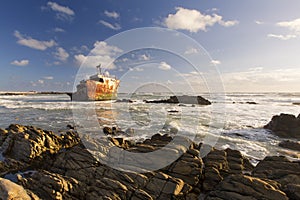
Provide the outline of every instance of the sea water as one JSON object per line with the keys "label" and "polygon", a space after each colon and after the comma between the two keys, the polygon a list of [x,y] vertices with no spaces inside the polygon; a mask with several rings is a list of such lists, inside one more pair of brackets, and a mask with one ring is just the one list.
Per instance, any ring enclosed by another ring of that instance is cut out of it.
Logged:
{"label": "sea water", "polygon": [[[123,130],[133,130],[130,135],[123,136],[135,140],[143,140],[150,137],[156,133],[169,134],[174,135],[178,134],[186,136],[197,142],[207,141],[212,145],[220,149],[230,148],[237,149],[250,158],[254,160],[260,160],[269,155],[291,155],[291,151],[278,147],[278,143],[283,140],[263,128],[271,119],[275,115],[282,113],[292,114],[297,116],[300,112],[300,97],[300,93],[227,93],[221,99],[219,95],[201,94],[213,103],[209,106],[181,104],[148,104],[142,100],[160,99],[167,98],[169,94],[153,93],[131,95],[125,94],[119,94],[119,99],[130,97],[133,103],[109,101],[103,102],[71,102],[67,95],[0,95],[0,127],[5,128],[14,123],[26,125],[33,125],[47,130],[51,130],[57,133],[65,131],[68,124],[74,125],[74,113],[78,115],[79,111],[85,112],[87,108],[95,110],[99,131],[105,126],[116,126]],[[85,126],[85,123],[75,125],[78,126]]]}

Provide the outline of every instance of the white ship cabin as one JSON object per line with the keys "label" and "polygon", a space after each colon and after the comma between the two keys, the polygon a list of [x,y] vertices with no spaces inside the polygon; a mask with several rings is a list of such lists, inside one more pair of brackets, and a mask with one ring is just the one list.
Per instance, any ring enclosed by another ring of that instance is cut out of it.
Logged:
{"label": "white ship cabin", "polygon": [[91,80],[104,83],[104,81],[108,79],[110,81],[115,81],[116,79],[116,77],[111,77],[109,73],[110,72],[105,71],[107,72],[101,73],[99,73],[92,76],[90,76],[89,80]]}

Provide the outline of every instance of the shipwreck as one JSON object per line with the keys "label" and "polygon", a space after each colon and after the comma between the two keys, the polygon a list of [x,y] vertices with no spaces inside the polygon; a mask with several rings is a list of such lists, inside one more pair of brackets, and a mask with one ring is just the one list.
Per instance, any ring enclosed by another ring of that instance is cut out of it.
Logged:
{"label": "shipwreck", "polygon": [[67,93],[71,98],[72,101],[100,101],[113,100],[117,99],[117,92],[120,82],[116,77],[111,76],[106,72],[102,73],[101,70],[101,65],[100,63],[97,67],[96,65],[97,70],[97,74],[91,76],[86,80],[81,80],[79,84],[76,87],[76,92],[72,93]]}

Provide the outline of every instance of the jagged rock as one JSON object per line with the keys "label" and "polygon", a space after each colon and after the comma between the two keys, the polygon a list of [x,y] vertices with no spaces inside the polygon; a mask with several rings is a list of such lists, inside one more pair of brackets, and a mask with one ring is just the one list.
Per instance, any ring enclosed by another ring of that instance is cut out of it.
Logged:
{"label": "jagged rock", "polygon": [[[290,199],[299,199],[300,190],[300,175],[299,162],[292,162],[282,157],[268,157],[259,163],[254,170],[248,159],[243,156],[239,151],[230,149],[222,150],[213,149],[201,160],[200,144],[196,144],[185,137],[156,134],[142,142],[135,142],[129,141],[119,136],[106,139],[94,139],[81,136],[81,140],[76,132],[69,131],[59,136],[51,132],[28,126],[13,125],[6,130],[0,132],[0,147],[3,152],[3,159],[0,163],[0,172],[2,177],[17,177],[16,181],[23,186],[30,198],[53,199],[134,199],[138,200],[147,199],[196,199],[221,199],[286,199],[285,193]],[[149,171],[154,163],[161,163],[162,168]],[[114,168],[114,164],[122,163],[126,158],[128,162],[120,167]],[[162,153],[151,157],[151,153],[162,149]],[[251,174],[256,177],[247,176],[243,173]],[[130,152],[130,155],[125,156],[124,152]],[[14,150],[18,147],[24,151]]]}
{"label": "jagged rock", "polygon": [[50,131],[46,131],[32,126],[24,126],[16,124],[13,124],[8,127],[7,132],[3,138],[2,136],[2,142],[0,150],[4,156],[10,158],[27,163],[38,157],[42,156],[42,154],[47,153],[53,154],[58,152],[61,148],[68,148],[76,144],[78,144],[79,140],[78,136],[74,133],[70,131],[60,137]]}
{"label": "jagged rock", "polygon": [[[272,156],[270,157],[266,157],[265,159],[258,163],[258,164],[254,169],[252,174],[257,177],[267,179],[273,180],[279,183],[280,183],[280,189],[288,194],[291,199],[294,199],[289,195],[295,192],[299,194],[300,192],[300,162],[294,162],[290,161],[286,158],[281,156],[277,157],[276,156]],[[293,183],[293,186],[289,185]]]}
{"label": "jagged rock", "polygon": [[206,192],[207,191],[213,190],[216,185],[224,179],[224,177],[228,176],[230,174],[242,174],[243,172],[252,171],[253,167],[250,163],[248,159],[243,156],[239,151],[230,149],[223,150],[219,150],[213,149],[204,159],[205,170],[204,171],[204,177],[203,188]]}
{"label": "jagged rock", "polygon": [[294,115],[286,114],[279,114],[281,115],[277,115],[273,116],[271,121],[266,125],[263,127],[265,128],[273,131],[277,136],[285,138],[291,138],[300,139],[300,119],[298,116],[297,119]]}
{"label": "jagged rock", "polygon": [[211,103],[210,101],[200,96],[190,96],[184,95],[182,96],[172,96],[168,99],[158,100],[150,100],[152,101],[145,100],[146,103],[162,103],[177,104],[181,103],[182,104],[195,104],[206,105],[210,105]]}
{"label": "jagged rock", "polygon": [[222,199],[226,200],[230,199],[241,200],[253,200],[257,199],[274,200],[287,200],[288,198],[285,193],[281,191],[275,186],[267,182],[260,179],[240,174],[235,174],[227,177],[221,182],[218,185],[215,190],[210,192],[206,198],[206,200],[216,200],[214,199],[222,200]]}
{"label": "jagged rock", "polygon": [[76,179],[67,177],[45,171],[37,171],[29,175],[25,175],[25,177],[19,176],[19,181],[24,187],[29,189],[42,199],[83,199],[86,193],[85,189],[84,184],[78,182]]}

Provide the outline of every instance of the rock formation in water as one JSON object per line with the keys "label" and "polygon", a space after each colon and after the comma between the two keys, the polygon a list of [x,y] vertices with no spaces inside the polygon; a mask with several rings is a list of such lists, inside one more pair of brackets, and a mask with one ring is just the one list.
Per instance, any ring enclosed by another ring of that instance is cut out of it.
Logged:
{"label": "rock formation in water", "polygon": [[276,115],[272,117],[271,121],[266,125],[263,127],[265,128],[273,131],[273,133],[280,137],[287,138],[289,138],[300,139],[300,113],[297,117],[293,115],[287,114],[279,114],[281,115]]}
{"label": "rock formation in water", "polygon": [[168,99],[158,100],[147,100],[144,102],[149,103],[163,103],[176,104],[180,103],[185,104],[193,104],[206,105],[210,105],[211,103],[210,101],[200,96],[190,96],[185,95],[181,96],[172,96]]}

